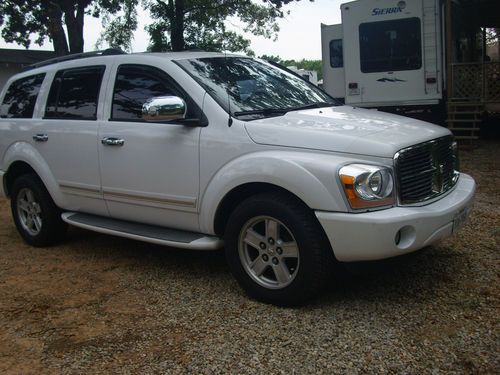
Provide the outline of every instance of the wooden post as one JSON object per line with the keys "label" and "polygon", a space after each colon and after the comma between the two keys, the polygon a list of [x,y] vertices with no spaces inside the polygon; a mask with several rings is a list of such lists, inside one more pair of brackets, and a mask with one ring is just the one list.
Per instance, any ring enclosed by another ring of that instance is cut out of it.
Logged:
{"label": "wooden post", "polygon": [[451,98],[453,93],[453,85],[452,81],[453,77],[452,67],[454,50],[453,36],[452,13],[452,0],[446,0],[446,55],[446,67],[447,86],[447,96],[448,102]]}
{"label": "wooden post", "polygon": [[486,100],[487,95],[486,88],[486,80],[489,78],[486,76],[487,72],[485,61],[485,58],[487,53],[486,32],[486,27],[482,27],[481,29],[482,33],[482,55],[481,59],[482,71],[482,87],[481,100],[483,104]]}

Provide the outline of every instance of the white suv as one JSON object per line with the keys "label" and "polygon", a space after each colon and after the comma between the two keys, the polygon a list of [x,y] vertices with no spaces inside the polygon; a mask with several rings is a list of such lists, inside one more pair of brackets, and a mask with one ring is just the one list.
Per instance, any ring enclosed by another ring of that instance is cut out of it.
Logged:
{"label": "white suv", "polygon": [[15,223],[23,239],[34,246],[46,246],[62,239],[67,223],[91,230],[159,244],[192,249],[216,249],[224,246],[230,269],[245,291],[259,300],[280,305],[300,304],[315,295],[326,281],[335,261],[350,262],[386,258],[415,251],[453,233],[466,217],[476,188],[472,177],[457,172],[456,145],[447,129],[412,119],[338,104],[328,95],[291,72],[267,62],[242,56],[194,52],[172,53],[118,54],[111,51],[60,58],[38,64],[10,79],[0,96],[0,163],[1,193],[10,198]]}

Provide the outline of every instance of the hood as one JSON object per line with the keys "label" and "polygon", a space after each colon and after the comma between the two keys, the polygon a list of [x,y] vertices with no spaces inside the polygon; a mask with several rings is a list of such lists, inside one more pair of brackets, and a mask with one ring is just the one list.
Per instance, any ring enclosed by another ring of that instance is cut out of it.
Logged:
{"label": "hood", "polygon": [[425,122],[410,118],[372,110],[356,108],[348,106],[333,107],[289,112],[285,115],[246,122],[245,126],[249,135],[254,142],[261,144],[311,149],[392,158],[397,151],[403,148],[450,134],[448,129]]}

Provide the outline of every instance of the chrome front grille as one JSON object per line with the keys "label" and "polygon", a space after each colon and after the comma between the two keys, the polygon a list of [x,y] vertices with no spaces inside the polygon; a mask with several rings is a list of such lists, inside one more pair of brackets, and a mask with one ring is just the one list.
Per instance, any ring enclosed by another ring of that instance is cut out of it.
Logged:
{"label": "chrome front grille", "polygon": [[433,198],[449,190],[454,186],[458,179],[458,163],[456,153],[456,145],[453,141],[451,136],[447,136],[400,150],[395,156],[395,164],[397,180],[399,199],[400,204],[410,204],[422,202]]}

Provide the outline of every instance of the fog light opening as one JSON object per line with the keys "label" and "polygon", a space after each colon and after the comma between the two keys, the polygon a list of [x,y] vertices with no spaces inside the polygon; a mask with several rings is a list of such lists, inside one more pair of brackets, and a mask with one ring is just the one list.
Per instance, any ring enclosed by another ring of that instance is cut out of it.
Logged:
{"label": "fog light opening", "polygon": [[410,248],[414,243],[416,239],[416,231],[414,227],[412,226],[404,226],[396,233],[395,238],[395,243],[398,248],[404,250]]}
{"label": "fog light opening", "polygon": [[399,230],[396,234],[395,239],[395,243],[397,247],[400,243],[401,239],[401,230]]}

